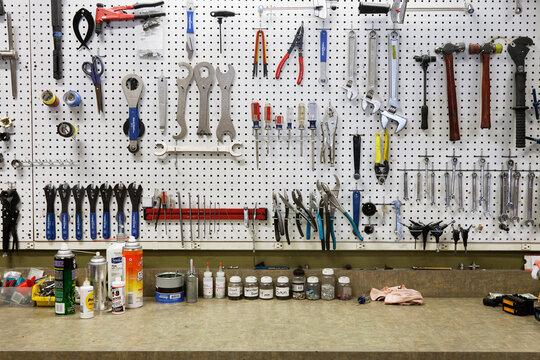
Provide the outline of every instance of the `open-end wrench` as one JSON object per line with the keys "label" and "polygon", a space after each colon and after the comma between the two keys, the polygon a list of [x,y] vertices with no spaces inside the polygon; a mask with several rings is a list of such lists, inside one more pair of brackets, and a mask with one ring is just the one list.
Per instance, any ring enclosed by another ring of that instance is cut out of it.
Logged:
{"label": "open-end wrench", "polygon": [[528,175],[527,194],[527,220],[525,221],[525,225],[528,226],[534,226],[534,222],[532,214],[533,212],[533,202],[534,188],[535,176],[534,172],[530,171],[529,171]]}
{"label": "open-end wrench", "polygon": [[506,201],[508,196],[508,186],[507,182],[508,176],[507,172],[503,170],[500,174],[499,176],[500,184],[500,214],[498,219],[500,223],[503,223],[507,221],[508,217],[505,208]]}
{"label": "open-end wrench", "polygon": [[187,96],[188,91],[193,79],[193,69],[190,64],[185,62],[181,62],[178,66],[187,68],[188,73],[185,78],[177,78],[176,82],[178,89],[178,95],[177,114],[176,119],[180,128],[180,132],[176,135],[173,136],[174,139],[179,140],[183,138],[187,135],[188,129],[186,122],[185,116]]}
{"label": "open-end wrench", "polygon": [[409,200],[408,191],[408,183],[409,179],[407,170],[405,165],[404,169],[404,173],[403,190],[403,200],[407,201]]}
{"label": "open-end wrench", "polygon": [[428,196],[428,181],[429,159],[430,158],[426,157],[424,159],[425,172],[424,177],[424,192],[426,199]]}
{"label": "open-end wrench", "polygon": [[448,210],[450,206],[450,176],[448,170],[448,166],[446,166],[446,169],[444,174],[445,184],[445,208]]}
{"label": "open-end wrench", "polygon": [[480,191],[479,202],[479,206],[482,207],[482,203],[486,201],[485,194],[484,195],[485,181],[485,168],[486,162],[484,158],[481,158],[479,161],[481,171],[480,180]]}
{"label": "open-end wrench", "polygon": [[462,212],[464,211],[463,200],[464,191],[463,186],[463,174],[460,166],[460,170],[457,175],[458,187],[459,194],[458,195],[458,212]]}
{"label": "open-end wrench", "polygon": [[491,211],[491,178],[492,176],[488,168],[488,172],[485,176],[485,197],[486,197],[484,202],[485,206],[485,210],[484,214],[487,218],[492,216]]}
{"label": "open-end wrench", "polygon": [[129,74],[124,76],[121,82],[122,88],[129,107],[129,118],[124,125],[124,131],[129,137],[129,143],[128,150],[132,153],[136,153],[139,149],[138,138],[144,134],[144,127],[139,118],[138,108],[138,104],[144,85],[144,83],[140,76],[133,74]]}
{"label": "open-end wrench", "polygon": [[474,168],[472,175],[472,204],[471,213],[476,213],[478,212],[477,195],[477,176],[478,176]]}
{"label": "open-end wrench", "polygon": [[388,108],[381,113],[381,124],[383,129],[385,130],[390,120],[396,121],[398,125],[395,132],[396,134],[405,128],[407,120],[403,115],[401,107],[398,101],[399,64],[399,35],[397,31],[394,30],[389,33],[389,37],[388,41],[389,45],[389,52],[388,56],[389,60],[389,95]]}
{"label": "open-end wrench", "polygon": [[377,61],[377,53],[378,35],[375,30],[371,30],[369,34],[368,47],[368,68],[367,87],[367,91],[363,98],[362,103],[362,107],[365,112],[371,105],[371,112],[376,113],[380,110],[382,99],[376,94],[377,76],[377,71],[376,67]]}
{"label": "open-end wrench", "polygon": [[509,212],[513,210],[514,206],[512,198],[513,194],[512,187],[512,172],[514,164],[513,160],[509,159],[507,162],[508,167],[507,184],[507,188],[508,188],[507,192],[507,196],[506,211]]}
{"label": "open-end wrench", "polygon": [[519,223],[520,219],[519,214],[519,201],[520,195],[519,190],[521,174],[516,170],[513,175],[513,190],[512,188],[513,194],[513,215],[511,219],[513,223]]}
{"label": "open-end wrench", "polygon": [[354,30],[350,30],[348,34],[348,54],[347,77],[347,82],[343,87],[347,92],[347,98],[352,101],[356,99],[358,95],[358,89],[356,83],[356,33]]}
{"label": "open-end wrench", "polygon": [[452,170],[451,189],[451,194],[450,198],[452,201],[455,197],[455,184],[456,174],[456,170],[458,159],[454,156],[452,159]]}
{"label": "open-end wrench", "polygon": [[243,143],[239,142],[233,142],[229,144],[221,144],[213,145],[209,144],[189,145],[185,145],[177,146],[169,145],[164,142],[155,142],[156,149],[161,147],[161,150],[154,152],[154,155],[160,157],[166,154],[175,153],[225,153],[229,154],[234,157],[242,156],[242,152],[234,149],[236,149],[243,146]]}
{"label": "open-end wrench", "polygon": [[417,172],[417,186],[416,190],[417,190],[416,197],[416,201],[419,205],[421,203],[422,195],[422,188],[421,184],[422,182],[422,178],[420,168],[419,168]]}
{"label": "open-end wrench", "polygon": [[[196,65],[193,70],[194,71],[193,75],[195,79],[199,92],[199,122],[197,131],[197,135],[211,135],[209,120],[209,93],[214,81],[214,68],[209,62],[201,62]],[[201,70],[202,68],[206,69],[208,73],[208,77],[201,77]]]}
{"label": "open-end wrench", "polygon": [[434,206],[435,206],[436,203],[435,198],[435,182],[436,182],[434,169],[434,165],[432,163],[431,181],[431,205]]}
{"label": "open-end wrench", "polygon": [[230,114],[230,89],[235,77],[235,71],[233,66],[229,63],[228,67],[228,71],[224,73],[221,72],[219,66],[216,69],[216,76],[221,92],[221,117],[216,130],[216,136],[219,142],[223,142],[224,135],[229,135],[231,140],[234,140],[236,133]]}

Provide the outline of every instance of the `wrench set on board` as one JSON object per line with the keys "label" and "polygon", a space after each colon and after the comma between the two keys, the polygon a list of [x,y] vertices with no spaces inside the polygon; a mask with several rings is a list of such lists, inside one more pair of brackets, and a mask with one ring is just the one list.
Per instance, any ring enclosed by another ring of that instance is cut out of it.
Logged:
{"label": "wrench set on board", "polygon": [[[524,28],[510,32],[485,32],[492,26],[487,18],[497,11],[484,2],[364,1],[350,3],[324,0],[260,3],[211,1],[203,7],[193,1],[116,4],[69,4],[56,0],[38,0],[49,9],[47,25],[52,29],[50,70],[38,69],[34,89],[34,115],[41,126],[54,128],[61,150],[78,160],[66,169],[66,181],[49,169],[32,175],[32,186],[45,192],[43,228],[35,232],[50,241],[56,239],[57,220],[64,240],[95,241],[114,238],[109,214],[115,208],[119,234],[124,234],[123,200],[106,181],[121,184],[122,173],[132,176],[148,195],[140,193],[132,217],[142,208],[144,223],[131,218],[131,234],[144,241],[165,240],[158,224],[162,221],[167,240],[178,239],[178,248],[187,248],[183,242],[226,241],[277,241],[281,244],[309,244],[317,237],[323,250],[369,247],[369,242],[413,242],[401,229],[407,227],[413,239],[422,238],[425,248],[431,234],[438,251],[440,239],[467,244],[470,231],[475,241],[504,240],[505,234],[524,226],[534,231],[536,199],[535,174],[540,168],[530,155],[539,140],[533,120],[539,106],[530,78],[536,79],[535,33]],[[12,84],[1,91],[17,97],[17,69],[21,41],[11,22],[16,6],[5,0],[8,43],[0,57],[10,63]],[[149,53],[140,55],[126,39],[162,27],[170,31],[163,37],[170,48],[162,60]],[[498,10],[516,21],[537,8],[535,4],[517,2]],[[510,136],[518,149],[506,156],[508,141],[498,142],[500,132]],[[57,156],[39,132],[40,151]],[[88,185],[103,165],[109,174],[99,174],[100,186]],[[478,94],[478,113],[465,94]],[[217,234],[213,227],[220,222],[232,230]],[[149,195],[161,179],[167,180],[153,196]],[[242,222],[249,231],[233,236]],[[467,78],[476,78],[478,89],[471,88]],[[196,205],[190,194],[197,194],[204,203]],[[173,171],[183,176],[177,180],[166,178]],[[472,131],[484,141],[478,149]],[[116,144],[97,145],[101,137]],[[385,217],[392,212],[391,232]],[[156,146],[151,150],[144,144],[150,139]],[[101,207],[101,233],[96,208]],[[219,197],[238,196],[229,203]],[[176,86],[168,87],[168,79],[176,79]],[[446,90],[438,89],[445,75]],[[224,185],[230,178],[237,187]],[[89,220],[88,235],[82,222]],[[294,212],[295,226],[288,226]]]}

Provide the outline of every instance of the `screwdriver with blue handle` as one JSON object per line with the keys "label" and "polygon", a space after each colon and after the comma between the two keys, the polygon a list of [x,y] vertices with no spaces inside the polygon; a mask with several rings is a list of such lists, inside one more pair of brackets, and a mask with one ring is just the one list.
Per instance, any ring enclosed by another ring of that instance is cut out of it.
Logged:
{"label": "screwdriver with blue handle", "polygon": [[54,208],[56,196],[56,188],[49,184],[44,187],[45,194],[47,206],[46,215],[46,240],[56,240],[56,227],[55,212]]}

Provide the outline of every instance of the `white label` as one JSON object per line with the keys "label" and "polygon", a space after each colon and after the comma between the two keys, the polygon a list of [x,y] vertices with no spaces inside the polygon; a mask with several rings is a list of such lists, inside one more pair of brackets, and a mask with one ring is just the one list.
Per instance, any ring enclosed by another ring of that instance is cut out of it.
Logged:
{"label": "white label", "polygon": [[244,290],[244,295],[245,297],[254,298],[258,297],[259,293],[259,288],[255,286],[256,287],[245,287]]}
{"label": "white label", "polygon": [[225,296],[225,281],[221,280],[216,280],[216,285],[215,294],[216,298],[224,298]]}
{"label": "white label", "polygon": [[204,278],[203,281],[203,297],[206,298],[212,298],[213,294],[213,283],[212,278]]}
{"label": "white label", "polygon": [[288,297],[290,293],[290,291],[289,287],[276,287],[276,297]]}
{"label": "white label", "polygon": [[171,299],[176,299],[180,298],[181,295],[179,294],[172,294],[168,297]]}
{"label": "white label", "polygon": [[55,312],[58,314],[64,315],[65,313],[65,304],[63,303],[55,303]]}
{"label": "white label", "polygon": [[259,299],[272,299],[273,297],[273,289],[260,289]]}
{"label": "white label", "polygon": [[229,286],[228,289],[228,296],[231,297],[240,297],[241,295],[242,288],[240,287],[235,286],[233,287]]}
{"label": "white label", "polygon": [[297,284],[293,283],[292,286],[292,291],[295,292],[304,292],[304,284],[302,283]]}

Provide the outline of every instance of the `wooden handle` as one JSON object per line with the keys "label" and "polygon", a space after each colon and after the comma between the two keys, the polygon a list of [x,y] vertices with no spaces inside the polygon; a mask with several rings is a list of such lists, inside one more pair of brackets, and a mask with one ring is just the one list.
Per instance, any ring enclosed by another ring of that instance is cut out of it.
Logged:
{"label": "wooden handle", "polygon": [[490,54],[484,53],[482,55],[482,92],[481,96],[482,102],[481,125],[481,129],[491,129],[490,110]]}
{"label": "wooden handle", "polygon": [[450,141],[459,141],[460,139],[458,116],[457,101],[456,89],[455,84],[454,74],[453,59],[453,54],[444,54],[445,65],[446,63],[447,85],[448,106],[449,116],[449,121]]}

